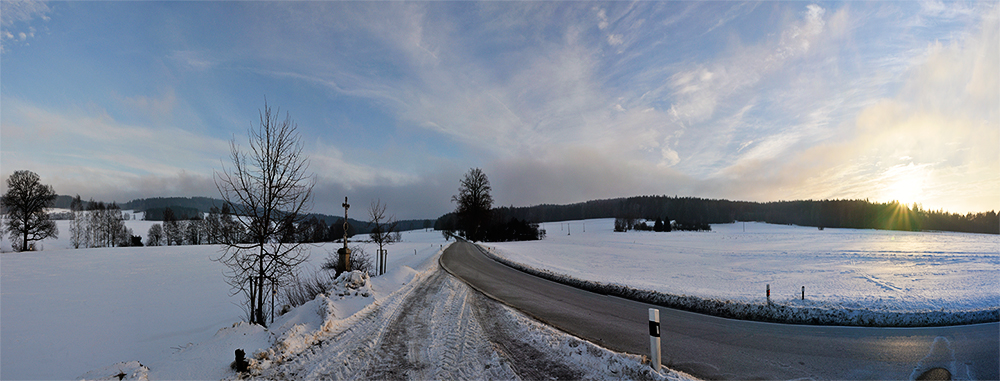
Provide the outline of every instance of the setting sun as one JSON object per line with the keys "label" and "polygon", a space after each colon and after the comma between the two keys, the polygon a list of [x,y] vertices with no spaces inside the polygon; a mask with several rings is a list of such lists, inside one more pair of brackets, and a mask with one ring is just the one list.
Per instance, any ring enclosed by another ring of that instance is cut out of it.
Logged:
{"label": "setting sun", "polygon": [[881,182],[884,187],[879,198],[885,201],[899,201],[902,205],[911,206],[915,203],[922,203],[926,196],[925,189],[929,175],[929,171],[926,165],[914,165],[912,162],[907,165],[898,165],[891,168],[885,172]]}

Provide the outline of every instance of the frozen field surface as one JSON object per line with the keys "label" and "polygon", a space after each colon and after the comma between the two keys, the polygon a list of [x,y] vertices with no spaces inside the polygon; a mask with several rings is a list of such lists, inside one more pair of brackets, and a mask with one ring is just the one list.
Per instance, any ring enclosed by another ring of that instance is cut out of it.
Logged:
{"label": "frozen field surface", "polygon": [[[543,224],[548,234],[544,241],[488,243],[492,253],[519,266],[553,277],[607,286],[641,297],[652,297],[683,308],[719,314],[739,318],[831,324],[900,326],[958,324],[997,319],[1000,302],[1000,235],[935,232],[908,232],[848,229],[824,229],[756,223],[716,224],[710,232],[613,232],[613,218]],[[766,287],[771,289],[772,305],[767,304]]]}

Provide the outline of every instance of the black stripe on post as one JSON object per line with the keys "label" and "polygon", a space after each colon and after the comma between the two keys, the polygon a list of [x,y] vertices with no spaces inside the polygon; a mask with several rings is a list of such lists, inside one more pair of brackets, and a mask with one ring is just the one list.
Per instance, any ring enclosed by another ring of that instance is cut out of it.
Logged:
{"label": "black stripe on post", "polygon": [[653,321],[649,321],[649,335],[653,337],[660,337],[660,323],[658,322]]}

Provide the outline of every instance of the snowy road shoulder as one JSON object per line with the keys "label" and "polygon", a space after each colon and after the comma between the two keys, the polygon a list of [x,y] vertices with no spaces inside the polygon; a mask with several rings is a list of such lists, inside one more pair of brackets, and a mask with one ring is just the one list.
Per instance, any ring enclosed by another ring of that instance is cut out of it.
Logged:
{"label": "snowy road shoulder", "polygon": [[395,296],[372,313],[352,324],[351,328],[319,342],[284,362],[254,373],[253,377],[267,379],[493,379],[620,379],[669,380],[690,379],[687,375],[665,370],[661,373],[654,372],[637,356],[612,352],[539,323],[480,294],[438,267],[422,272],[412,290]]}
{"label": "snowy road shoulder", "polygon": [[[244,323],[237,323],[220,329],[207,341],[178,347],[166,358],[148,362],[126,361],[90,371],[77,378],[114,380],[199,379],[375,379],[390,378],[439,379],[443,378],[534,379],[541,378],[678,380],[692,377],[665,369],[660,373],[653,372],[640,356],[613,352],[549,327],[485,297],[439,268],[438,260],[445,245],[398,259],[384,276],[369,278],[358,273],[347,273],[338,278],[329,295],[321,295],[277,318],[268,329]],[[230,368],[236,348],[244,350],[250,362],[250,373],[242,376]]]}

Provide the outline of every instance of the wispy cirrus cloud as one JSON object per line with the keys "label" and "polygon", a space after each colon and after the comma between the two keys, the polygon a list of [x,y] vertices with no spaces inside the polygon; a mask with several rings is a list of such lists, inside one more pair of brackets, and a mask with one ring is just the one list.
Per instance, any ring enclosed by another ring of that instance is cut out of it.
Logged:
{"label": "wispy cirrus cloud", "polygon": [[50,20],[48,15],[52,10],[44,1],[24,0],[19,0],[17,1],[6,1],[0,2],[0,52],[4,52],[9,49],[10,44],[25,44],[28,39],[35,37],[37,30],[34,26],[30,25],[32,20],[39,19],[46,21]]}
{"label": "wispy cirrus cloud", "polygon": [[[915,185],[928,199],[943,200],[974,184],[993,186],[992,167],[979,164],[996,127],[995,70],[994,42],[980,25],[993,25],[978,16],[997,12],[991,3],[886,2],[808,3],[621,2],[410,3],[325,2],[169,3],[103,4],[101,10],[164,15],[127,39],[106,38],[111,51],[65,51],[100,79],[77,83],[73,94],[88,94],[87,100],[49,101],[73,75],[43,76],[30,81],[9,81],[11,71],[5,71],[3,127],[5,169],[9,159],[102,172],[91,177],[122,188],[134,184],[197,183],[194,179],[211,180],[211,172],[228,153],[227,138],[241,139],[246,124],[255,121],[260,96],[290,111],[302,130],[322,194],[352,193],[406,197],[412,214],[446,212],[459,177],[469,166],[486,168],[496,186],[498,202],[517,205],[582,201],[588,198],[657,193],[760,200],[887,195]],[[18,59],[4,61],[29,76],[52,57],[35,57],[34,66]],[[7,142],[51,148],[54,159],[16,149]],[[102,36],[119,36],[131,23],[93,27]],[[179,139],[176,146],[147,145],[140,153],[134,141],[166,141]],[[65,12],[98,12],[87,3],[72,4]],[[117,134],[134,142],[125,145],[96,135]],[[953,126],[958,133],[942,135],[941,125]],[[124,59],[120,52],[149,52]]]}
{"label": "wispy cirrus cloud", "polygon": [[777,168],[769,179],[788,191],[789,197],[812,198],[869,198],[880,201],[918,202],[954,211],[973,211],[994,206],[1000,197],[1000,161],[996,160],[1000,137],[1000,76],[995,69],[1000,66],[1000,8],[991,6],[980,10],[980,20],[963,38],[946,43],[934,42],[915,54],[912,65],[904,71],[905,81],[894,95],[876,100],[860,110],[855,119],[844,122],[850,134],[837,140],[817,145],[786,157],[786,165],[765,160],[738,170],[759,173],[763,167]]}

